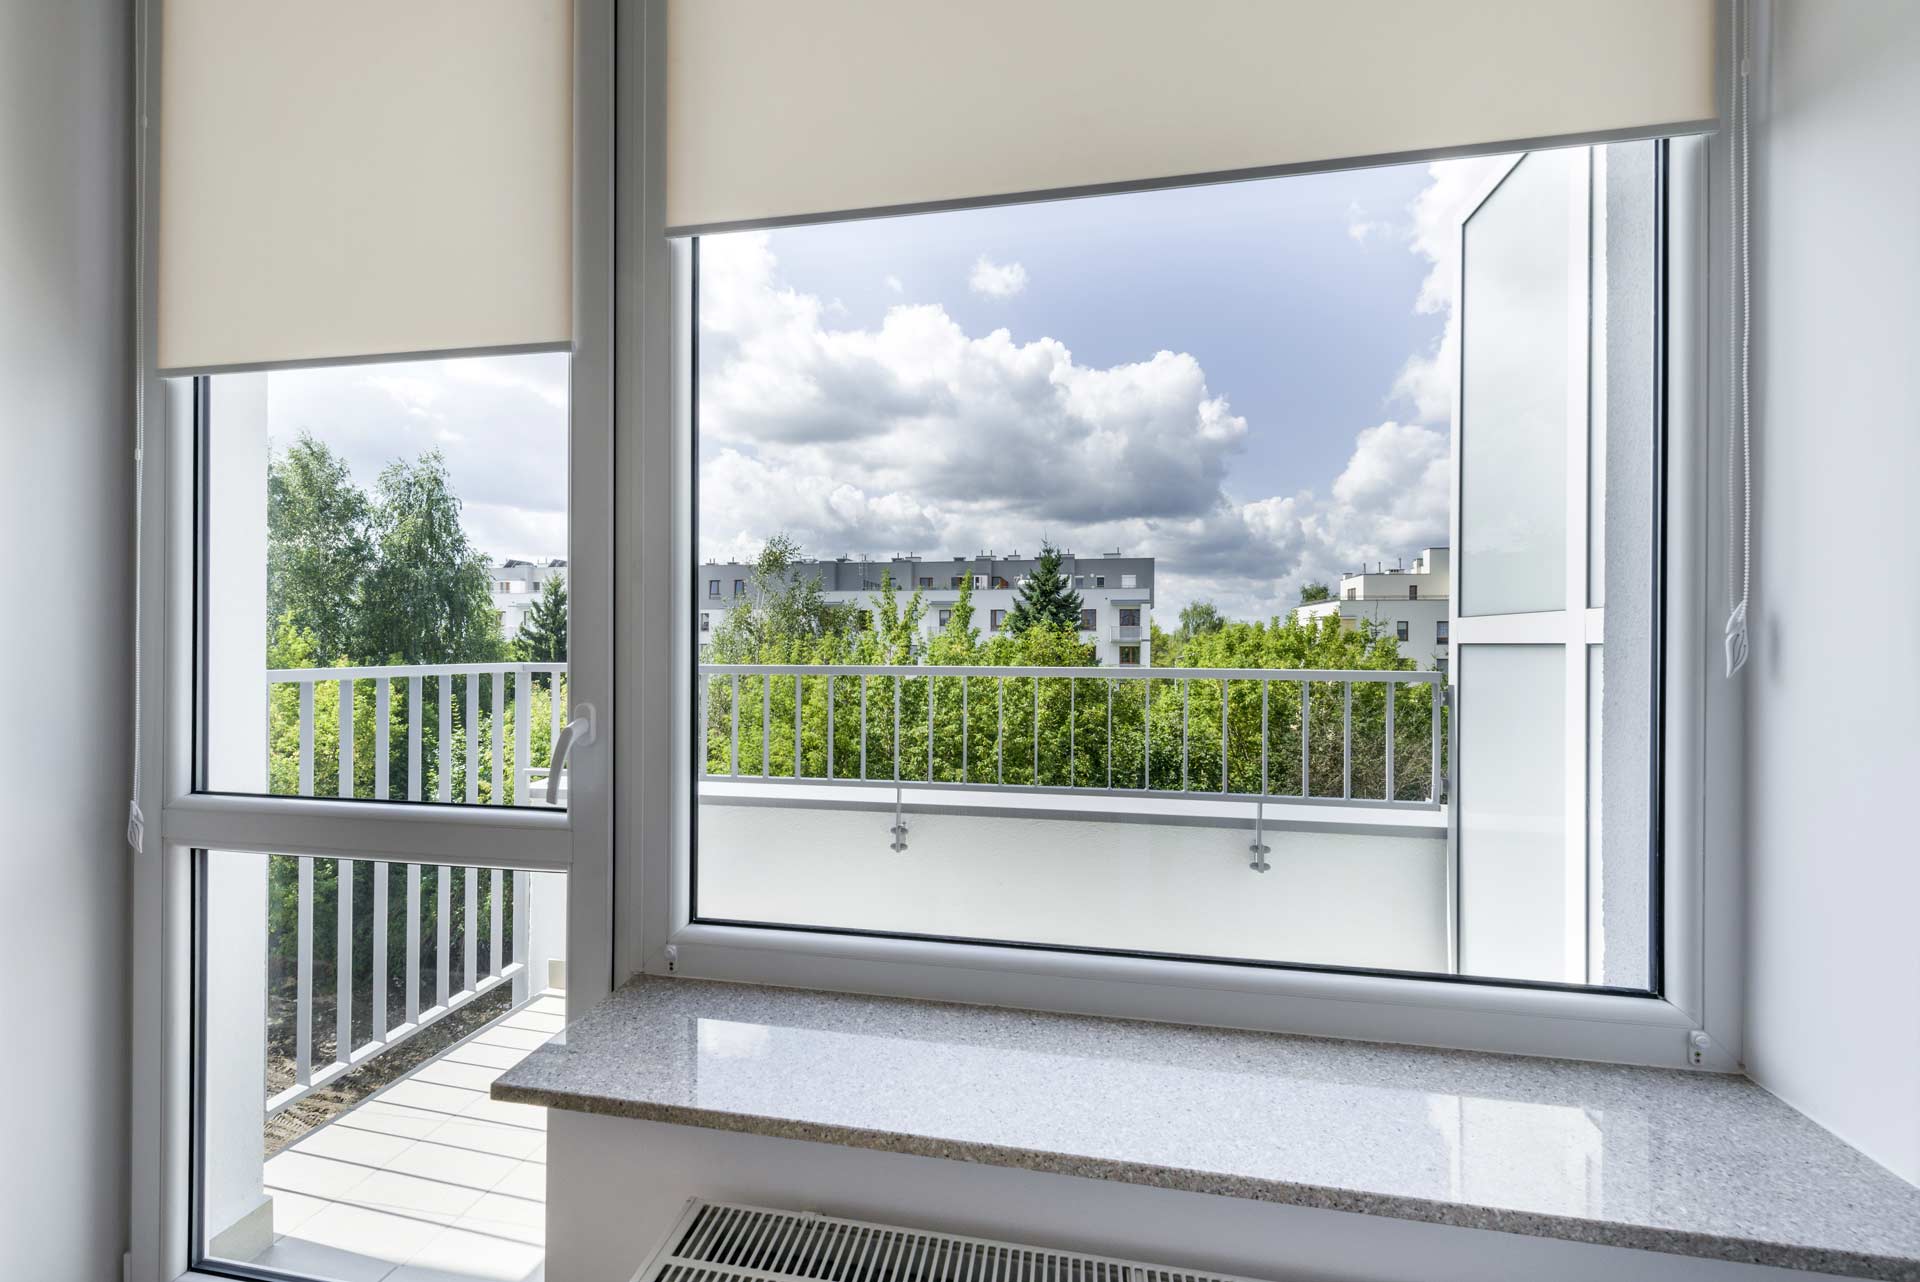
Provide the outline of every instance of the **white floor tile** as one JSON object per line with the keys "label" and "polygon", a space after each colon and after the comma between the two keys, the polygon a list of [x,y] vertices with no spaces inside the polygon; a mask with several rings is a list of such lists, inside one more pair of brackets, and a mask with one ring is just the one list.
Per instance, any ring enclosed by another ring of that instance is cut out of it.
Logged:
{"label": "white floor tile", "polygon": [[380,1098],[386,1102],[440,1113],[448,1116],[462,1114],[475,1100],[485,1098],[483,1092],[420,1081],[409,1078],[389,1086]]}
{"label": "white floor tile", "polygon": [[459,1149],[521,1160],[537,1158],[543,1161],[546,1144],[544,1133],[527,1127],[497,1123],[469,1117],[460,1117],[446,1121],[425,1138],[431,1142]]}
{"label": "white floor tile", "polygon": [[453,1146],[429,1139],[420,1141],[386,1163],[386,1169],[458,1186],[484,1191],[494,1187],[513,1170],[517,1163],[513,1158]]}
{"label": "white floor tile", "polygon": [[345,1127],[353,1129],[366,1130],[413,1139],[422,1138],[445,1122],[447,1116],[442,1112],[404,1106],[382,1095],[374,1097],[332,1122],[329,1129]]}
{"label": "white floor tile", "polygon": [[475,1039],[482,1044],[531,1050],[543,1045],[552,1035],[552,1031],[523,1029],[499,1025],[486,1030]]}
{"label": "white floor tile", "polygon": [[467,1105],[462,1113],[464,1117],[517,1126],[544,1133],[546,1125],[546,1110],[539,1106],[498,1101],[481,1094]]}
{"label": "white floor tile", "polygon": [[469,1041],[449,1051],[442,1062],[455,1062],[505,1070],[519,1063],[529,1052],[526,1048],[493,1046]]}
{"label": "white floor tile", "polygon": [[265,1191],[272,1200],[273,1232],[276,1237],[293,1232],[319,1211],[332,1204],[329,1200],[289,1190],[268,1186]]}
{"label": "white floor tile", "polygon": [[543,1273],[545,1252],[542,1246],[519,1242],[497,1234],[466,1228],[451,1228],[441,1232],[391,1276],[395,1282],[451,1282],[455,1279],[488,1282],[528,1282]]}
{"label": "white floor tile", "polygon": [[311,1133],[291,1147],[293,1152],[359,1164],[372,1168],[380,1167],[416,1142],[413,1138],[365,1129],[328,1124]]}
{"label": "white floor tile", "polygon": [[319,1156],[289,1151],[285,1151],[268,1160],[264,1167],[264,1181],[266,1185],[326,1199],[337,1199],[367,1177],[373,1171],[370,1167]]}
{"label": "white floor tile", "polygon": [[517,1197],[525,1200],[544,1203],[546,1197],[547,1169],[543,1162],[522,1162],[513,1167],[504,1177],[493,1186],[492,1191],[499,1194]]}
{"label": "white floor tile", "polygon": [[344,1203],[336,1203],[312,1217],[296,1233],[281,1239],[275,1246],[301,1241],[385,1262],[390,1266],[404,1262],[417,1253],[445,1228],[442,1223],[392,1211]]}
{"label": "white floor tile", "polygon": [[547,1210],[543,1203],[490,1191],[485,1195],[453,1226],[503,1236],[529,1245],[544,1245]]}
{"label": "white floor tile", "polygon": [[505,1069],[462,1063],[445,1059],[424,1065],[411,1076],[410,1080],[473,1090],[486,1090]]}
{"label": "white floor tile", "polygon": [[390,1260],[361,1255],[324,1244],[290,1236],[277,1241],[249,1263],[294,1274],[326,1279],[330,1282],[380,1282],[389,1275],[394,1266]]}
{"label": "white floor tile", "polygon": [[365,1209],[409,1217],[417,1221],[445,1225],[450,1224],[471,1209],[486,1190],[391,1169],[375,1172],[353,1190],[346,1202]]}

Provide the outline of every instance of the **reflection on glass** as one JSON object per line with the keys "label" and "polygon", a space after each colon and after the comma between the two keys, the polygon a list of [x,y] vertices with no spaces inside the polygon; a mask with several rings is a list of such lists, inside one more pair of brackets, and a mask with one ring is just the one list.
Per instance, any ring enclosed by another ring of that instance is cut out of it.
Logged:
{"label": "reflection on glass", "polygon": [[1572,302],[1569,276],[1575,261],[1585,264],[1584,224],[1573,220],[1576,175],[1588,164],[1585,149],[1529,153],[1465,225],[1460,315],[1462,358],[1460,446],[1461,488],[1460,612],[1463,616],[1554,610],[1565,605],[1567,526],[1566,489]]}
{"label": "reflection on glass", "polygon": [[377,1277],[402,1264],[451,1278],[534,1279],[544,1266],[544,1111],[494,1102],[486,1093],[492,1080],[563,1026],[566,881],[563,874],[212,852],[200,864],[204,895],[199,1135],[203,1177],[198,1191],[205,1257],[326,1279]]}
{"label": "reflection on glass", "polygon": [[534,355],[224,375],[210,378],[200,453],[204,550],[200,583],[203,786],[209,791],[491,805],[543,804],[550,745],[567,712],[566,357]]}

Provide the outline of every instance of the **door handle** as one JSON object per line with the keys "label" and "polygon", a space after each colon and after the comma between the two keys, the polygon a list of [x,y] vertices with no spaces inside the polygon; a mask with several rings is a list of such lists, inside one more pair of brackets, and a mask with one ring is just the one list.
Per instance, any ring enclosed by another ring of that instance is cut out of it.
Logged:
{"label": "door handle", "polygon": [[595,741],[595,717],[592,705],[583,703],[576,706],[574,717],[561,730],[552,747],[549,770],[546,782],[546,801],[548,805],[557,805],[561,772],[574,748],[589,746]]}

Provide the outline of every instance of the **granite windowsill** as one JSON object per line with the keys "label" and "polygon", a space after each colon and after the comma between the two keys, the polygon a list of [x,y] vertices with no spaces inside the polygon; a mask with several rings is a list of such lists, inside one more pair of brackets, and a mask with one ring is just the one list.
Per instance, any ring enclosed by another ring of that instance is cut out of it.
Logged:
{"label": "granite windowsill", "polygon": [[999,1165],[1249,1199],[1902,1282],[1920,1282],[1920,1192],[1744,1078],[661,978],[635,979],[494,1083],[494,1098],[569,1110]]}

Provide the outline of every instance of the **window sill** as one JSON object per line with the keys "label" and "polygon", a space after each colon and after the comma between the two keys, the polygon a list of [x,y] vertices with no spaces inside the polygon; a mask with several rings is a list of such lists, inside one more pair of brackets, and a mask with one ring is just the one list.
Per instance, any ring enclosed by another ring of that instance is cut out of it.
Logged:
{"label": "window sill", "polygon": [[1869,1278],[1920,1280],[1920,1193],[1749,1081],[1729,1076],[1479,1054],[664,978],[641,978],[630,983],[494,1083],[495,1098],[552,1108],[906,1153],[1287,1204]]}

